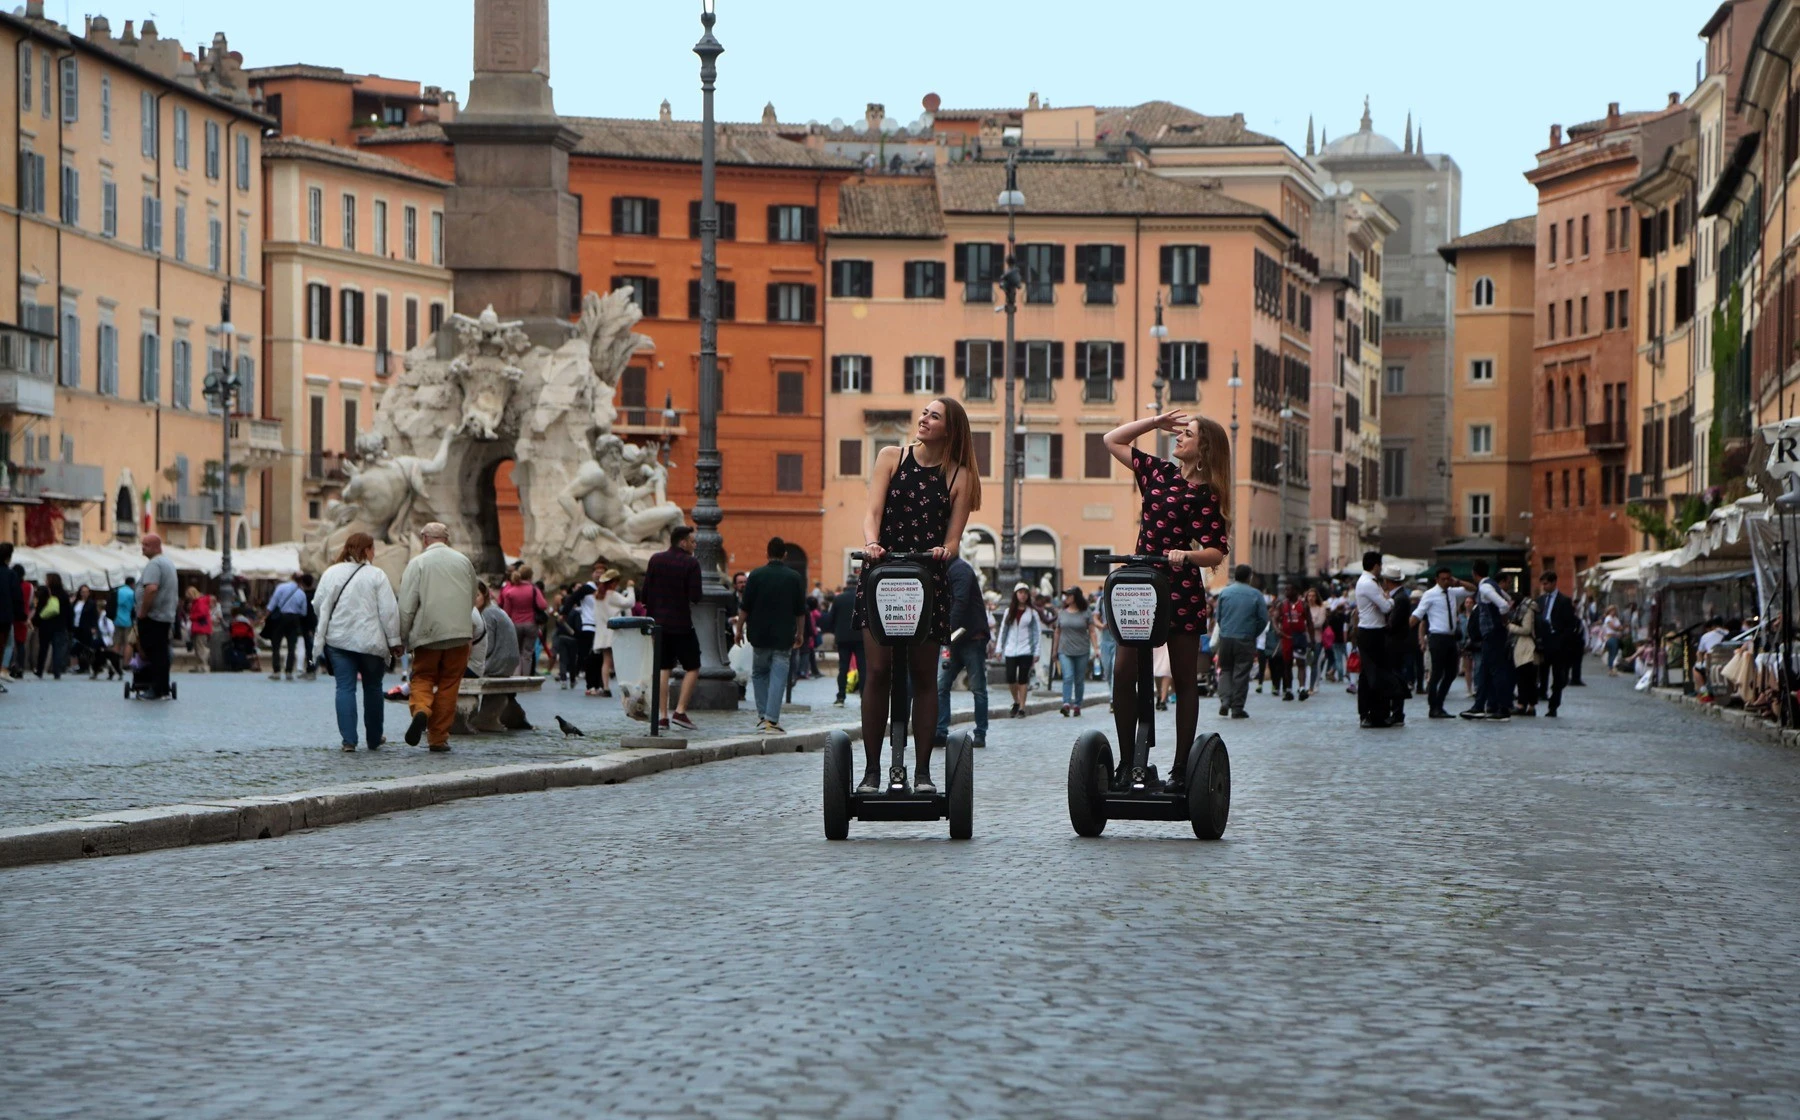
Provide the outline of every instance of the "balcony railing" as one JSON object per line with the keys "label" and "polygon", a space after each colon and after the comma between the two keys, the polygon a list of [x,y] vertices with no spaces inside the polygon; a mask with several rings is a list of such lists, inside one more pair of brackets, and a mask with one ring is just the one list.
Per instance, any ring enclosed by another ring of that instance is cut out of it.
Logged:
{"label": "balcony railing", "polygon": [[310,481],[344,481],[348,476],[345,467],[347,456],[341,453],[322,451],[309,452],[306,459],[306,478]]}
{"label": "balcony railing", "polygon": [[1054,384],[1049,378],[1034,378],[1029,376],[1023,379],[1024,387],[1023,399],[1030,402],[1050,402],[1054,400]]}
{"label": "balcony railing", "polygon": [[1173,284],[1170,288],[1170,305],[1175,306],[1197,306],[1200,302],[1199,286],[1192,284]]}
{"label": "balcony railing", "polygon": [[234,456],[251,465],[267,466],[286,453],[281,421],[246,417],[233,417],[230,422],[230,435]]}
{"label": "balcony railing", "polygon": [[16,412],[49,417],[54,414],[55,388],[53,372],[55,339],[11,327],[0,327],[0,413]]}
{"label": "balcony railing", "polygon": [[972,401],[992,401],[994,397],[993,386],[994,378],[985,376],[972,376],[966,378],[965,389],[965,399]]}
{"label": "balcony railing", "polygon": [[219,515],[212,495],[197,494],[160,498],[156,505],[156,518],[158,522],[174,524],[209,524]]}
{"label": "balcony railing", "polygon": [[1110,376],[1091,376],[1083,379],[1083,403],[1111,403],[1114,397],[1112,380]]}
{"label": "balcony railing", "polygon": [[1597,451],[1614,450],[1621,450],[1628,446],[1624,421],[1604,421],[1589,423],[1585,426],[1586,444],[1589,449]]}
{"label": "balcony railing", "polygon": [[1116,285],[1110,282],[1089,282],[1084,285],[1085,293],[1085,303],[1089,305],[1113,305],[1116,301]]}
{"label": "balcony railing", "polygon": [[388,350],[379,349],[374,352],[374,372],[377,377],[389,377],[395,370],[397,364],[394,360],[392,352]]}
{"label": "balcony railing", "polygon": [[0,497],[33,501],[47,499],[66,501],[103,501],[105,492],[103,469],[99,466],[52,461],[10,465],[0,486]]}
{"label": "balcony railing", "polygon": [[994,285],[992,281],[978,281],[974,282],[966,282],[964,286],[964,303],[992,303],[994,298],[993,293]]}

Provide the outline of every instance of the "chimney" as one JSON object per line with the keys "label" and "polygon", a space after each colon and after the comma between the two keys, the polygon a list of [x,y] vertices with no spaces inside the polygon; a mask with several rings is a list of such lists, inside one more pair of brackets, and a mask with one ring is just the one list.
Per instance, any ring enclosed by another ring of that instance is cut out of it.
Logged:
{"label": "chimney", "polygon": [[1550,127],[1550,137],[1549,148],[1554,149],[1559,148],[1562,144],[1562,129],[1560,124],[1552,124]]}
{"label": "chimney", "polygon": [[764,126],[775,127],[778,123],[778,117],[772,102],[767,102],[762,114],[761,122]]}
{"label": "chimney", "polygon": [[666,124],[672,122],[672,108],[670,102],[665,98],[660,105],[658,118],[660,123]]}
{"label": "chimney", "polygon": [[884,105],[877,103],[868,103],[865,112],[865,120],[869,133],[880,133],[885,119],[885,110]]}
{"label": "chimney", "polygon": [[1609,124],[1613,124],[1617,122],[1620,116],[1620,102],[1615,101],[1609,103],[1606,118]]}
{"label": "chimney", "polygon": [[119,42],[123,44],[129,44],[135,46],[137,42],[137,36],[134,27],[134,20],[127,20],[124,26],[124,30]]}
{"label": "chimney", "polygon": [[1671,108],[1677,107],[1680,103],[1680,96],[1678,92],[1672,91],[1668,95],[1668,107]]}
{"label": "chimney", "polygon": [[103,15],[97,15],[88,20],[86,36],[89,40],[103,43],[111,41],[110,21]]}
{"label": "chimney", "polygon": [[153,19],[147,19],[143,21],[141,32],[141,39],[146,45],[158,42],[159,34]]}
{"label": "chimney", "polygon": [[25,15],[26,19],[45,20],[44,0],[27,0],[25,7]]}
{"label": "chimney", "polygon": [[1028,110],[1036,110],[1040,108],[1040,101],[1038,93],[1034,91],[1029,94],[1027,106]]}

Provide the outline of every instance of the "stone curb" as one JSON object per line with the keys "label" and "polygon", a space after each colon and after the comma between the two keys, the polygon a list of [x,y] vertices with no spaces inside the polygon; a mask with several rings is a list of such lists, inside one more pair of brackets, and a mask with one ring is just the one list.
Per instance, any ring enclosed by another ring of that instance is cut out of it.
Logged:
{"label": "stone curb", "polygon": [[[256,796],[107,812],[68,820],[0,829],[0,868],[89,857],[121,855],[194,845],[269,838],[462,799],[578,786],[615,784],[667,770],[747,756],[821,751],[831,731],[841,730],[860,740],[860,725],[841,726],[770,737],[720,740],[680,749],[629,749],[555,763],[506,765],[334,786],[272,796]],[[1061,700],[1031,700],[1026,714],[1036,715],[1059,709]],[[971,712],[954,713],[952,723],[972,722]],[[1091,696],[1095,703],[1107,699],[1102,693]]]}
{"label": "stone curb", "polygon": [[1746,710],[1701,703],[1678,688],[1656,688],[1649,690],[1664,700],[1678,704],[1691,711],[1699,712],[1723,721],[1773,744],[1791,748],[1800,748],[1800,729],[1784,729],[1772,722]]}

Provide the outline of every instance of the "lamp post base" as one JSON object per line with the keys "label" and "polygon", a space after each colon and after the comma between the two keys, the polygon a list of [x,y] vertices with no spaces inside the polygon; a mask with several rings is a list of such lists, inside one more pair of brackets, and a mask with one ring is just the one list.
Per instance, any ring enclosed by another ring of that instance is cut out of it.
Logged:
{"label": "lamp post base", "polygon": [[702,658],[698,681],[688,709],[696,711],[737,711],[740,705],[739,691],[734,672],[728,664],[729,640],[728,612],[731,595],[728,590],[720,599],[709,595],[701,602],[693,605],[692,612]]}

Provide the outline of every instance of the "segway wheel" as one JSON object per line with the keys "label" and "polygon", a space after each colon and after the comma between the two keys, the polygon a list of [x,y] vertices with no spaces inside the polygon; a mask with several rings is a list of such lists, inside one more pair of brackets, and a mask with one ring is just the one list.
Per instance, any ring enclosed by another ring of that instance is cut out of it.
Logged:
{"label": "segway wheel", "polygon": [[178,684],[172,680],[169,685],[169,699],[173,701],[178,699]]}
{"label": "segway wheel", "polygon": [[823,752],[823,810],[824,832],[827,840],[843,840],[847,838],[850,820],[851,762],[851,745],[848,736],[841,731],[834,731],[829,736]]}
{"label": "segway wheel", "polygon": [[1104,795],[1110,781],[1113,764],[1112,753],[1107,737],[1099,730],[1087,730],[1079,736],[1072,751],[1068,776],[1067,795],[1070,820],[1075,832],[1081,837],[1098,837],[1107,824]]}
{"label": "segway wheel", "polygon": [[132,697],[132,684],[128,675],[124,682],[123,698],[129,701]]}
{"label": "segway wheel", "polygon": [[948,803],[949,832],[951,840],[969,840],[972,836],[973,773],[973,754],[970,734],[960,730],[949,738],[946,750],[946,788]]}
{"label": "segway wheel", "polygon": [[1218,840],[1225,830],[1230,808],[1230,764],[1225,744],[1218,734],[1210,734],[1191,751],[1186,779],[1189,818],[1196,837],[1203,840]]}

